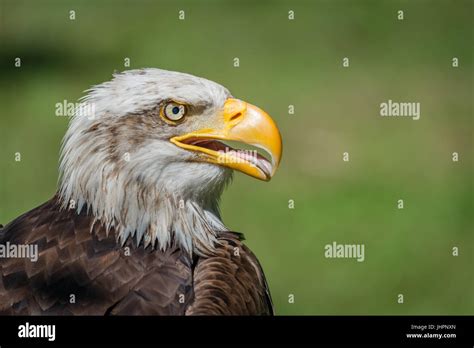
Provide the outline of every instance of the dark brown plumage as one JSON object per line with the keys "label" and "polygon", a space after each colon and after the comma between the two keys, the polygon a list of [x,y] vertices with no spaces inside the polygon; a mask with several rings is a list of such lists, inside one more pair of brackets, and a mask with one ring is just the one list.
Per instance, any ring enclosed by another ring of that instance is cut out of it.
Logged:
{"label": "dark brown plumage", "polygon": [[[0,243],[38,244],[39,254],[37,262],[18,258],[0,258],[0,314],[27,315],[200,315],[222,314],[227,315],[267,315],[273,313],[270,296],[263,272],[255,256],[242,242],[241,235],[233,232],[221,232],[219,239],[221,244],[214,255],[206,257],[191,256],[177,246],[161,251],[134,245],[130,237],[123,248],[118,244],[113,229],[107,237],[104,227],[97,223],[91,228],[93,218],[83,210],[80,214],[60,209],[57,196],[49,201],[14,220],[0,230]],[[70,299],[75,296],[75,303]],[[126,255],[128,249],[131,255]]]}

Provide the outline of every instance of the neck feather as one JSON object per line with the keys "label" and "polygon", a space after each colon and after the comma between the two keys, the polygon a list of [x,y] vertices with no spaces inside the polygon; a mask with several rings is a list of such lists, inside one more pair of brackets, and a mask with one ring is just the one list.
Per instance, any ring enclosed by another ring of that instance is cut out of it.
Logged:
{"label": "neck feather", "polygon": [[221,220],[219,212],[219,199],[223,190],[232,177],[232,172],[226,168],[204,163],[182,162],[170,162],[163,164],[165,159],[155,158],[151,161],[141,158],[139,153],[134,154],[132,162],[124,162],[97,151],[98,147],[105,148],[105,144],[99,144],[88,141],[70,141],[75,139],[67,136],[62,149],[60,169],[60,181],[59,196],[63,209],[76,209],[78,213],[84,209],[94,216],[95,222],[103,225],[107,231],[113,228],[120,243],[124,244],[130,238],[135,238],[136,244],[163,250],[176,244],[190,253],[203,254],[212,253],[215,249],[219,232],[228,230]]}

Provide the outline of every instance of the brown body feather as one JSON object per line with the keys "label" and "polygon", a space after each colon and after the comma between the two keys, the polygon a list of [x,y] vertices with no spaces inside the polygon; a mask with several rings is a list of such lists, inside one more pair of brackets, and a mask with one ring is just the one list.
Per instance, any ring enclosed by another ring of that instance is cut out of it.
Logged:
{"label": "brown body feather", "polygon": [[91,228],[94,218],[85,212],[61,211],[56,197],[44,204],[19,217],[0,230],[0,244],[38,244],[39,256],[36,262],[23,258],[0,258],[0,314],[23,315],[218,315],[266,315],[273,314],[270,296],[263,272],[256,257],[242,242],[239,233],[221,232],[219,239],[221,244],[214,255],[206,257],[192,256],[175,246],[165,251],[153,250],[149,247],[137,246],[129,239],[123,247],[118,244],[112,229],[107,236],[105,229],[97,223]]}

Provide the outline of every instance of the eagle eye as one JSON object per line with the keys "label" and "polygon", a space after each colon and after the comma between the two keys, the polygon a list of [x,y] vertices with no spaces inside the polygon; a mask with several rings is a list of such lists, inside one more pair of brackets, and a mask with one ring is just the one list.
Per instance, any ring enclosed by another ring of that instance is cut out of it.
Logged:
{"label": "eagle eye", "polygon": [[162,112],[165,118],[171,121],[178,121],[182,119],[185,115],[187,111],[187,110],[185,105],[174,102],[169,102],[162,107]]}

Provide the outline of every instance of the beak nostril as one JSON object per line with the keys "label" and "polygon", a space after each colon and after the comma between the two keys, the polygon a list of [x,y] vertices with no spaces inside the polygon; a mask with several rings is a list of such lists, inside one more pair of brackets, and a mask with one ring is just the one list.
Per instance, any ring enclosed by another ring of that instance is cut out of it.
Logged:
{"label": "beak nostril", "polygon": [[242,114],[243,113],[239,112],[235,114],[230,118],[230,121],[233,121],[243,116],[242,115]]}

